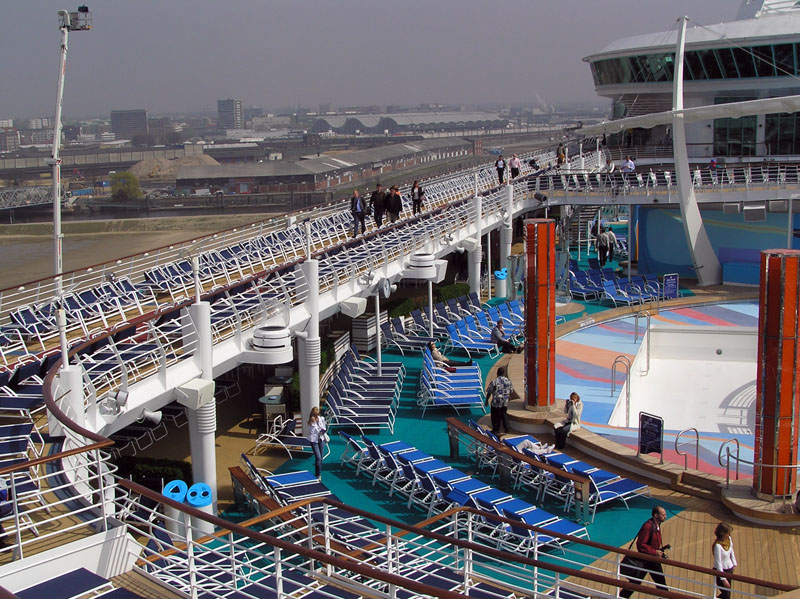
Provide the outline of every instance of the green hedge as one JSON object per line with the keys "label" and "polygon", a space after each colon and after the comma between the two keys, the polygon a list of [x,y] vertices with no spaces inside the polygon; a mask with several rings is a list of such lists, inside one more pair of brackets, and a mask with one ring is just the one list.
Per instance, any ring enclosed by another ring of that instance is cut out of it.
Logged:
{"label": "green hedge", "polygon": [[469,284],[465,283],[456,283],[448,285],[442,286],[436,289],[436,294],[439,301],[444,301],[468,295],[470,290]]}
{"label": "green hedge", "polygon": [[129,456],[120,456],[114,462],[118,468],[118,475],[131,480],[161,493],[161,482],[166,483],[172,480],[179,479],[185,481],[190,487],[193,483],[191,464],[185,461],[166,459]]}
{"label": "green hedge", "polygon": [[412,298],[407,298],[395,306],[388,311],[389,318],[399,317],[408,315],[413,310],[420,307],[420,303]]}

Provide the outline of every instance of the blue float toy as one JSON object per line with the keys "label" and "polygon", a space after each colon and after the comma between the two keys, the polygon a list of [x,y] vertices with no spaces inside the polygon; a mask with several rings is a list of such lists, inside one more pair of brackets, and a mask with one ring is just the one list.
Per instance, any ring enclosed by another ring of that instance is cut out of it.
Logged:
{"label": "blue float toy", "polygon": [[192,485],[188,490],[186,496],[186,500],[189,505],[193,507],[204,507],[212,504],[212,492],[210,487],[207,483],[200,482]]}
{"label": "blue float toy", "polygon": [[186,497],[188,489],[187,483],[182,480],[176,479],[165,484],[162,493],[164,496],[177,502],[183,503]]}

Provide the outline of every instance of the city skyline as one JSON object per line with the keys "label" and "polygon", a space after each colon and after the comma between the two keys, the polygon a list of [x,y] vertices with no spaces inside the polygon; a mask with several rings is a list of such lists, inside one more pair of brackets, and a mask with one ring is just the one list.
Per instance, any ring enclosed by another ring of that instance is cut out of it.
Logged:
{"label": "city skyline", "polygon": [[[215,113],[217,99],[241,98],[244,106],[258,106],[270,111],[286,106],[413,105],[427,102],[449,104],[523,104],[577,102],[602,103],[595,94],[588,65],[580,59],[627,35],[669,30],[679,15],[686,13],[697,23],[710,24],[733,19],[739,4],[724,0],[710,0],[699,4],[681,0],[670,3],[611,1],[600,3],[565,0],[553,6],[513,0],[485,4],[474,0],[439,0],[433,3],[412,0],[399,4],[355,0],[339,3],[303,0],[284,5],[267,6],[236,0],[222,5],[205,1],[146,2],[88,5],[94,16],[94,30],[70,34],[63,118],[77,119],[110,114],[110,110],[145,109],[151,114],[180,113]],[[0,42],[2,81],[20,83],[0,87],[0,119],[47,116],[54,112],[58,51],[57,10],[77,8],[51,0],[11,4],[4,13],[12,24]]]}

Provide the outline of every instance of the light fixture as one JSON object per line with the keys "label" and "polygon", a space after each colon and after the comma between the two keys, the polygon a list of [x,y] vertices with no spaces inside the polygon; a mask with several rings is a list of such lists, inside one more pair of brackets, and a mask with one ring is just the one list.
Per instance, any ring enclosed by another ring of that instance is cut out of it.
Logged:
{"label": "light fixture", "polygon": [[365,286],[369,286],[373,284],[376,274],[370,270],[364,273],[363,273],[358,277],[357,282],[361,285]]}
{"label": "light fixture", "polygon": [[137,421],[140,422],[146,422],[150,423],[154,425],[159,425],[162,419],[163,415],[162,411],[153,411],[144,409],[141,414]]}
{"label": "light fixture", "polygon": [[112,414],[120,414],[122,410],[127,404],[128,396],[128,392],[123,390],[109,392],[105,402],[105,406]]}

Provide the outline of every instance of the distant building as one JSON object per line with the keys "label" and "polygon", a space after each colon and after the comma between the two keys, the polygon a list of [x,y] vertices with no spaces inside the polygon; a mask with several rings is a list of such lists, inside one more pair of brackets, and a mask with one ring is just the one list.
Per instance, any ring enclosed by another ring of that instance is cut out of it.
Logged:
{"label": "distant building", "polygon": [[43,117],[39,118],[34,118],[30,119],[27,123],[27,129],[36,130],[47,129],[52,127],[51,119],[47,117]]}
{"label": "distant building", "polygon": [[13,119],[0,119],[0,129],[6,128],[10,128],[14,127],[14,123]]}
{"label": "distant building", "polygon": [[288,128],[291,123],[291,117],[287,116],[282,116],[266,115],[268,116],[254,117],[252,119],[252,126],[254,131],[261,131],[279,128]]}
{"label": "distant building", "polygon": [[353,183],[385,173],[447,158],[470,155],[473,151],[471,142],[455,137],[419,140],[411,144],[394,144],[382,147],[338,153],[334,156],[323,154],[317,154],[295,162],[288,162],[270,154],[267,161],[255,163],[239,163],[179,167],[176,179],[176,188],[181,189],[208,188],[212,187],[231,193],[311,192],[325,190],[332,186],[347,183]]}
{"label": "distant building", "polygon": [[20,145],[20,136],[18,131],[13,128],[0,128],[0,151],[15,151],[19,149]]}
{"label": "distant building", "polygon": [[111,112],[111,127],[116,139],[128,139],[138,135],[146,135],[148,132],[148,119],[146,110],[115,110]]}
{"label": "distant building", "polygon": [[163,138],[169,134],[175,132],[175,128],[171,119],[167,117],[161,117],[159,118],[152,118],[148,120],[148,132],[157,140]]}
{"label": "distant building", "polygon": [[242,105],[242,101],[238,99],[225,99],[223,100],[218,100],[218,118],[217,127],[222,130],[233,129],[244,129],[244,123]]}

